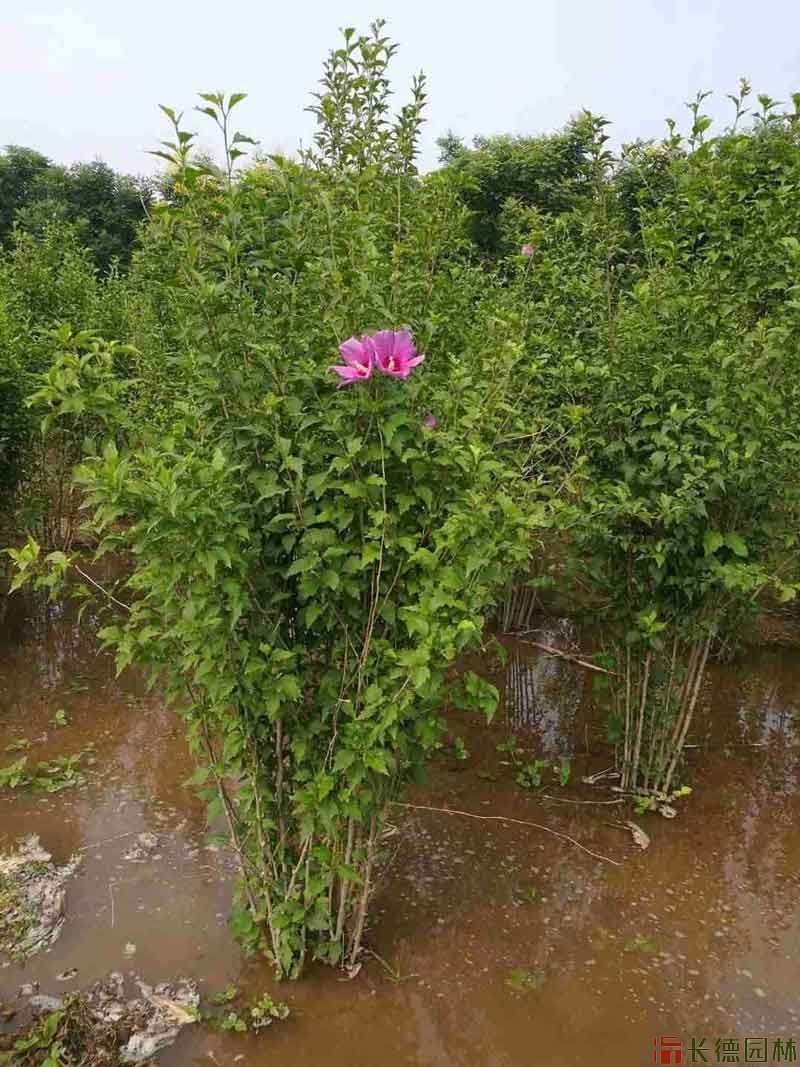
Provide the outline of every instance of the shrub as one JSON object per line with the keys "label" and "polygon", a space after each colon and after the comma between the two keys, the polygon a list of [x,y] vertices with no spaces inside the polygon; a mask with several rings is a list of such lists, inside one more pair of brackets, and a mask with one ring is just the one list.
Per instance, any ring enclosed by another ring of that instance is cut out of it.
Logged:
{"label": "shrub", "polygon": [[[421,180],[413,168],[425,83],[415,79],[411,105],[390,116],[386,70],[394,50],[377,24],[368,38],[349,31],[325,67],[314,148],[300,164],[279,160],[237,176],[233,168],[246,138],[231,131],[230,112],[241,97],[206,94],[202,108],[223,130],[227,163],[221,175],[191,164],[192,137],[170,110],[176,137],[164,147],[176,174],[176,197],[158,209],[145,252],[158,260],[157,301],[173,310],[167,343],[159,329],[141,336],[143,378],[127,408],[117,401],[112,352],[84,337],[55,365],[38,396],[55,417],[79,409],[105,415],[109,436],[77,476],[104,539],[100,550],[131,554],[130,612],[102,635],[117,651],[119,665],[143,663],[165,678],[203,764],[195,780],[209,800],[209,819],[224,818],[240,864],[241,882],[234,927],[248,945],[265,947],[281,974],[297,974],[307,955],[351,967],[359,957],[385,814],[404,784],[422,772],[426,756],[440,742],[446,671],[456,657],[480,641],[484,620],[509,572],[530,552],[520,475],[494,448],[520,349],[502,321],[484,311],[485,276],[460,261],[464,210],[445,179]],[[340,390],[330,367],[339,345],[349,363],[360,359],[362,380]],[[385,346],[412,342],[425,361],[408,364]],[[36,553],[29,548],[16,556],[26,566]]]}
{"label": "shrub", "polygon": [[800,263],[797,239],[798,115],[778,115],[767,99],[753,126],[704,140],[708,124],[697,99],[689,142],[684,145],[673,130],[664,150],[672,162],[658,204],[641,194],[637,244],[627,244],[626,214],[613,181],[615,160],[604,158],[591,206],[557,219],[528,216],[529,232],[536,246],[533,269],[520,268],[515,291],[527,307],[531,370],[520,394],[549,484],[557,488],[552,520],[562,532],[570,573],[612,650],[617,670],[613,707],[624,732],[623,785],[665,795],[673,785],[681,750],[691,727],[710,650],[768,591],[793,598],[798,507],[797,457],[798,288]]}
{"label": "shrub", "polygon": [[38,238],[16,230],[14,245],[0,257],[0,466],[0,520],[10,533],[28,529],[50,547],[66,547],[71,540],[77,499],[70,484],[71,471],[81,454],[83,435],[89,428],[85,421],[72,432],[60,427],[46,439],[40,434],[38,418],[26,402],[52,364],[58,348],[56,333],[62,321],[97,326],[102,322],[103,292],[89,253],[69,226],[51,225]]}

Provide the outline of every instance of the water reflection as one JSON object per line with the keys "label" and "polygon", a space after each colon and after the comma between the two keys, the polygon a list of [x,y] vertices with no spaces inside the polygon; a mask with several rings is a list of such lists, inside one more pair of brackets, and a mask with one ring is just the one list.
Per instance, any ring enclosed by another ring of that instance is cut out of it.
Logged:
{"label": "water reflection", "polygon": [[[537,732],[541,749],[545,754],[570,751],[569,739],[575,724],[576,715],[584,698],[585,672],[567,660],[543,651],[523,638],[510,644],[504,690],[506,708],[512,730]],[[530,633],[530,639],[538,644],[565,651],[574,648],[577,634],[574,623],[567,618],[549,621]]]}
{"label": "water reflection", "polygon": [[[294,1009],[291,1021],[256,1040],[191,1027],[159,1060],[165,1065],[244,1062],[259,1067],[276,1062],[374,1067],[374,1063],[448,1065],[584,1064],[589,1056],[598,1067],[651,1061],[654,1033],[717,1034],[800,1034],[796,991],[800,982],[800,817],[796,715],[800,691],[800,656],[786,649],[755,652],[710,672],[698,710],[686,774],[695,791],[674,821],[649,817],[650,849],[638,853],[607,807],[552,803],[516,785],[495,744],[506,736],[500,715],[491,730],[470,719],[469,761],[434,763],[427,783],[408,798],[419,805],[523,819],[568,834],[623,864],[608,866],[537,828],[420,810],[396,816],[398,828],[378,881],[368,945],[395,969],[396,980],[371,956],[356,982],[340,982],[336,973],[312,967],[304,981],[276,990],[264,960],[244,960],[226,925],[231,887],[227,856],[205,848],[203,808],[182,784],[192,770],[180,721],[130,673],[116,681],[113,663],[99,652],[89,628],[77,624],[72,610],[11,597],[0,614],[0,749],[16,736],[43,736],[42,758],[95,743],[98,759],[86,788],[46,798],[0,796],[0,840],[34,829],[58,858],[82,847],[86,862],[68,896],[68,920],[59,943],[24,969],[0,969],[0,994],[13,999],[19,981],[39,980],[45,994],[65,991],[54,975],[77,965],[79,986],[122,967],[155,982],[185,974],[211,993],[234,981],[250,996],[270,989]],[[599,768],[610,762],[587,671],[529,646],[512,644],[505,675],[505,699],[511,724],[553,754],[586,748]],[[554,620],[530,636],[541,644],[571,649],[578,637],[568,620]],[[158,850],[145,863],[126,862],[131,836],[145,830],[158,836]],[[518,996],[506,982],[516,969],[542,977],[535,992]],[[607,798],[608,792],[582,787],[577,773],[564,798]],[[70,727],[56,730],[50,721],[57,707],[67,710]],[[122,953],[127,941],[138,946],[132,963]]]}

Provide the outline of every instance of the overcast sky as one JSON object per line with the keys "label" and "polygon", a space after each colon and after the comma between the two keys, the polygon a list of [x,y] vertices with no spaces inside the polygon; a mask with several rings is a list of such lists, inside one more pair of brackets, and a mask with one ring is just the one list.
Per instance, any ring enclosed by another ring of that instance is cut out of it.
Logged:
{"label": "overcast sky", "polygon": [[[339,29],[347,24],[365,30],[376,15],[388,19],[387,30],[401,45],[395,64],[395,86],[401,99],[412,72],[421,68],[429,75],[429,105],[422,163],[430,167],[436,160],[435,138],[449,128],[465,136],[503,132],[529,134],[556,129],[583,106],[612,118],[615,141],[660,135],[667,115],[684,120],[684,102],[699,89],[716,90],[712,113],[727,115],[726,92],[734,90],[741,74],[751,78],[755,90],[783,99],[800,87],[800,0],[509,0],[283,0],[230,0],[226,3],[203,0],[0,0],[0,142],[29,145],[64,163],[99,156],[118,169],[134,172],[152,171],[158,164],[145,154],[168,129],[156,106],[161,103],[189,110],[197,91],[221,89],[250,93],[239,109],[239,127],[261,141],[265,150],[291,150],[312,131],[312,117],[304,112],[327,50],[337,44]],[[194,125],[209,148],[214,143],[199,114]]]}

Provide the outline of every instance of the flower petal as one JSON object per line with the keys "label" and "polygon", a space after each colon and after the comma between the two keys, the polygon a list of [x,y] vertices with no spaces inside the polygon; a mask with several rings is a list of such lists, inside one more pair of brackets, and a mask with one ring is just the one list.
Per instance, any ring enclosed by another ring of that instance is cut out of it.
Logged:
{"label": "flower petal", "polygon": [[394,337],[394,346],[393,355],[396,360],[403,360],[410,359],[416,355],[416,350],[411,333],[405,330],[395,332]]}
{"label": "flower petal", "polygon": [[370,339],[375,352],[376,362],[380,368],[385,368],[394,355],[395,341],[395,331],[387,330],[376,332]]}
{"label": "flower petal", "polygon": [[355,367],[347,366],[332,366],[327,369],[337,375],[343,380],[339,383],[339,387],[351,385],[357,381],[362,380],[365,376],[358,371]]}
{"label": "flower petal", "polygon": [[350,365],[361,364],[365,365],[371,363],[371,351],[367,349],[362,340],[355,337],[351,337],[340,345],[339,348],[341,354],[346,363]]}

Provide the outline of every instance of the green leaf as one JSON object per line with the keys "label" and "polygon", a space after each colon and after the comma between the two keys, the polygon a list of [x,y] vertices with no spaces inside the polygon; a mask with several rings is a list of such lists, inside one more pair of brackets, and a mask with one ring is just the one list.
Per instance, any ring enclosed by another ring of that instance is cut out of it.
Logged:
{"label": "green leaf", "polygon": [[352,750],[346,749],[339,749],[336,754],[333,767],[335,771],[345,771],[352,765],[357,755]]}
{"label": "green leaf", "polygon": [[297,574],[303,574],[314,569],[318,562],[318,557],[309,555],[297,558],[291,563],[286,572],[288,578]]}
{"label": "green leaf", "polygon": [[719,531],[707,531],[704,537],[704,547],[706,555],[713,555],[726,542],[724,537]]}
{"label": "green leaf", "polygon": [[725,534],[725,543],[734,553],[738,557],[745,558],[749,555],[746,543],[738,533],[733,532]]}

